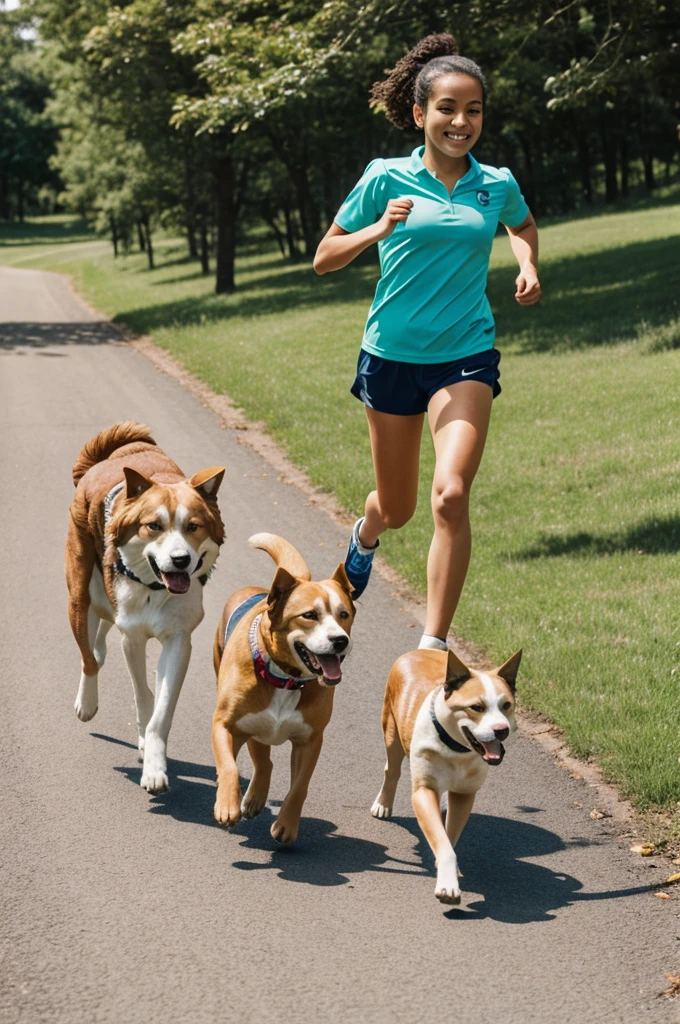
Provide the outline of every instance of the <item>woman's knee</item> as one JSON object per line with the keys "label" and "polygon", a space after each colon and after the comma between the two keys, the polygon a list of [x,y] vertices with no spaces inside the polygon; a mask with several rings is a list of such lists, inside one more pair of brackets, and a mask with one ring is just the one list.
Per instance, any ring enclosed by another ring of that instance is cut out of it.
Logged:
{"label": "woman's knee", "polygon": [[416,505],[414,503],[408,505],[392,506],[380,504],[380,515],[385,528],[395,530],[402,528],[413,516],[415,511]]}
{"label": "woman's knee", "polygon": [[441,485],[434,484],[432,496],[432,506],[434,517],[449,525],[457,525],[468,518],[470,488],[462,477],[458,477]]}

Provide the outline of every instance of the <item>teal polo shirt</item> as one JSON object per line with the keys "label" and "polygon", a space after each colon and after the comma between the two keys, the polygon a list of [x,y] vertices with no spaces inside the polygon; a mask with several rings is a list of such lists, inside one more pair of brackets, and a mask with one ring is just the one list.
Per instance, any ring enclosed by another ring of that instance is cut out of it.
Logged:
{"label": "teal polo shirt", "polygon": [[495,324],[486,292],[489,257],[498,222],[514,228],[524,221],[530,211],[510,170],[480,164],[469,154],[470,169],[456,184],[452,193],[423,165],[421,146],[410,157],[373,160],[338,212],[335,222],[346,231],[353,232],[373,224],[382,216],[390,199],[409,198],[414,202],[406,222],[397,224],[391,235],[378,243],[381,273],[366,324],[362,348],[373,355],[397,361],[425,364],[453,361],[494,347]]}

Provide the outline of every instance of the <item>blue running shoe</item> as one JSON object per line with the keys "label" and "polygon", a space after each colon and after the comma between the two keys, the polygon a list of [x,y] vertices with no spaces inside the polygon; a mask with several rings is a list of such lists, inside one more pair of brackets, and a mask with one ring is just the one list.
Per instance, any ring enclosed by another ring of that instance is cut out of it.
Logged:
{"label": "blue running shoe", "polygon": [[354,525],[344,565],[349,580],[353,588],[351,596],[353,601],[358,599],[363,593],[369,581],[374,554],[379,545],[378,540],[373,548],[368,548],[359,541],[359,531],[364,520],[363,516]]}

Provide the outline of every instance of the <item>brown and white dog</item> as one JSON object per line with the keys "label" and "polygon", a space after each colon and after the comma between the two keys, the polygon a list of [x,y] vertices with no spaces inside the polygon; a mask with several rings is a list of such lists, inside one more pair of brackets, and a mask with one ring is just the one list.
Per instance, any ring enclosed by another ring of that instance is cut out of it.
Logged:
{"label": "brown and white dog", "polygon": [[[515,685],[522,652],[518,652],[500,667],[487,672],[470,669],[452,651],[416,650],[401,656],[390,670],[385,692],[382,721],[387,757],[383,786],[371,809],[373,817],[390,818],[404,755],[409,755],[412,784],[412,802],[418,822],[435,856],[437,865],[436,897],[444,904],[460,903],[457,860],[454,848],[468,820],[476,794],[486,778],[489,766],[501,765],[504,754],[503,742],[515,728]],[[442,822],[441,795],[447,793],[446,826]]]}
{"label": "brown and white dog", "polygon": [[[291,740],[291,787],[270,830],[273,838],[283,844],[296,840],[302,809],[332,711],[335,688],[342,678],[342,662],[353,646],[350,637],[355,611],[350,595],[352,589],[341,563],[330,579],[312,583],[309,568],[295,548],[280,536],[264,533],[249,538],[251,546],[267,551],[279,566],[269,591],[254,587],[240,589],[226,603],[214,642],[214,662],[217,679],[217,704],[213,719],[212,738],[218,782],[214,816],[220,824],[232,827],[243,817],[250,818],[261,812],[267,800],[272,769],[270,747]],[[253,776],[242,800],[236,757],[246,742],[253,764]]]}
{"label": "brown and white dog", "polygon": [[[123,650],[135,693],[139,750],[144,762],[141,785],[152,794],[168,789],[166,756],[167,738],[191,653],[191,634],[203,618],[203,587],[215,563],[225,534],[215,496],[225,472],[222,467],[208,468],[187,479],[179,468],[157,445],[143,424],[123,421],[99,433],[83,447],[72,470],[76,494],[71,504],[66,549],[66,575],[69,593],[69,621],[82,655],[82,672],[74,710],[81,721],[89,721],[98,711],[98,673],[106,657],[106,636],[114,622],[123,634]],[[158,663],[155,699],[146,679],[146,644],[154,636],[163,645]]]}

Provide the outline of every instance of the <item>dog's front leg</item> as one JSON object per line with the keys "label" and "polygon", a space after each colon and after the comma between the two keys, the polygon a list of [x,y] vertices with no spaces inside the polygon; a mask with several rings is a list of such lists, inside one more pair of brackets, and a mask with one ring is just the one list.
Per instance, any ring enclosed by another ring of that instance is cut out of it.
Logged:
{"label": "dog's front leg", "polygon": [[227,827],[233,827],[241,819],[241,789],[236,759],[246,737],[240,734],[234,735],[224,722],[217,710],[213,716],[212,737],[212,745],[216,763],[217,781],[217,791],[214,809],[214,816],[217,822]]}
{"label": "dog's front leg", "polygon": [[291,787],[270,830],[273,838],[279,843],[291,843],[297,838],[300,819],[304,803],[308,793],[309,784],[320,753],[323,741],[323,732],[313,735],[306,743],[293,743],[291,755]]}
{"label": "dog's front leg", "polygon": [[176,706],[188,666],[191,653],[191,640],[189,635],[176,634],[161,638],[162,648],[157,667],[157,679],[154,710],[145,732],[144,761],[141,786],[151,793],[163,792],[168,789],[166,752],[168,736]]}
{"label": "dog's front leg", "polygon": [[419,824],[435,856],[437,867],[437,877],[435,895],[443,904],[460,904],[460,889],[458,879],[458,868],[456,855],[443,823],[440,806],[440,794],[431,788],[420,786],[413,791],[412,798],[413,807]]}
{"label": "dog's front leg", "polygon": [[141,761],[143,760],[145,745],[145,732],[154,709],[154,696],[147,683],[146,662],[146,654],[147,636],[140,631],[123,634],[122,647],[129,674],[133,687],[135,701],[138,736],[138,748]]}
{"label": "dog's front leg", "polygon": [[446,829],[451,845],[455,848],[469,818],[474,802],[476,793],[467,794],[463,793],[456,793],[449,791],[447,797]]}

